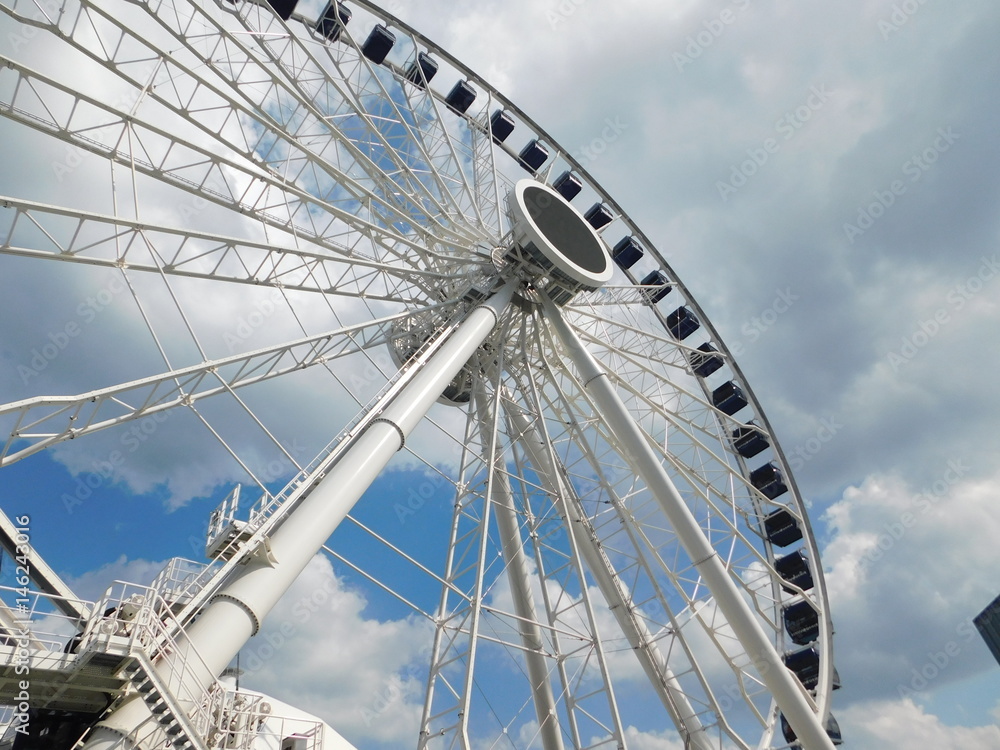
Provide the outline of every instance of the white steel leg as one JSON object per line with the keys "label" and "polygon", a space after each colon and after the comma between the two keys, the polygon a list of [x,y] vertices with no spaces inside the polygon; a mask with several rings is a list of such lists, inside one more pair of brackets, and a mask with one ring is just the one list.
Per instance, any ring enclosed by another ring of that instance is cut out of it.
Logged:
{"label": "white steel leg", "polygon": [[[314,476],[305,486],[316,484],[271,536],[268,549],[224,586],[190,628],[176,650],[156,670],[165,677],[171,673],[170,666],[185,660],[190,665],[201,663],[189,653],[197,653],[206,667],[198,671],[185,671],[184,684],[173,686],[175,695],[197,694],[208,688],[260,626],[262,620],[314,556],[395,453],[402,448],[406,438],[492,330],[512,297],[513,285],[509,283],[470,314],[408,384],[389,403],[376,406],[380,414],[323,476]],[[133,697],[99,724],[84,750],[105,750],[136,747],[127,738],[134,730],[153,721],[144,701]]]}
{"label": "white steel leg", "polygon": [[601,367],[566,322],[556,305],[546,298],[543,302],[545,316],[578,369],[585,388],[594,401],[599,413],[618,441],[621,455],[643,480],[673,526],[679,540],[714,597],[720,610],[726,618],[805,750],[833,750],[833,745],[813,707],[811,699],[798,681],[786,667],[718,555],[712,546]]}
{"label": "white steel leg", "polygon": [[[494,455],[489,457],[493,467],[492,500],[499,531],[501,544],[520,634],[525,649],[524,653],[542,744],[544,750],[563,750],[563,745],[558,716],[545,657],[542,652],[544,645],[541,630],[537,625],[536,612],[531,586],[531,575],[527,557],[524,550],[508,476],[504,470],[503,452],[498,445]],[[477,384],[475,395],[483,429],[492,424],[494,416],[489,407],[486,394],[481,384]]]}
{"label": "white steel leg", "polygon": [[572,490],[566,486],[551,459],[542,438],[523,412],[511,406],[508,411],[514,434],[524,447],[544,487],[552,496],[563,500],[563,510],[567,515],[567,526],[570,530],[593,578],[657,693],[686,744],[693,750],[714,750],[714,746],[644,621],[634,615],[631,596],[589,531],[592,527],[583,513]]}

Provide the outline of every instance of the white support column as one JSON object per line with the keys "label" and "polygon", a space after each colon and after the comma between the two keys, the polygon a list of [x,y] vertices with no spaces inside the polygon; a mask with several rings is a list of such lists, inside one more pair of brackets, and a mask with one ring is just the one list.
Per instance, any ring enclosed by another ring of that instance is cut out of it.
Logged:
{"label": "white support column", "polygon": [[[497,521],[503,554],[522,643],[525,648],[524,655],[543,748],[547,750],[563,750],[559,720],[543,649],[544,643],[539,626],[531,586],[531,577],[528,559],[523,547],[509,478],[504,471],[503,451],[498,445],[494,455],[489,457],[493,467],[494,479],[492,484],[494,512]],[[480,383],[474,390],[482,427],[492,423],[491,413],[485,392]]]}
{"label": "white support column", "polygon": [[520,410],[512,407],[508,411],[514,434],[525,449],[544,488],[555,498],[561,498],[563,507],[567,515],[567,525],[594,580],[637,657],[650,682],[685,742],[685,747],[694,750],[714,750],[714,746],[706,733],[702,724],[644,621],[633,614],[631,596],[624,583],[617,575],[590,531],[592,526],[584,515],[571,489],[565,486],[560,473],[555,467],[537,430]]}
{"label": "white support column", "polygon": [[678,538],[757,670],[805,750],[833,750],[833,745],[814,709],[812,699],[785,665],[717,553],[710,543],[604,371],[563,318],[558,308],[548,299],[543,300],[545,316],[578,369],[581,381],[595,403],[599,414],[618,440],[620,454],[643,480],[673,526]]}
{"label": "white support column", "polygon": [[[404,388],[389,402],[375,406],[378,416],[323,476],[313,477],[306,484],[317,483],[270,537],[268,553],[259,555],[220,590],[189,629],[177,650],[157,665],[157,672],[166,680],[181,703],[206,690],[256,631],[267,614],[345,517],[448,385],[494,328],[514,292],[511,281],[491,298],[473,310]],[[132,697],[100,723],[85,746],[86,750],[131,750],[137,744],[127,739],[136,728],[156,726],[148,709],[141,699]],[[171,675],[176,673],[184,675],[180,684]],[[186,670],[174,669],[185,662]]]}

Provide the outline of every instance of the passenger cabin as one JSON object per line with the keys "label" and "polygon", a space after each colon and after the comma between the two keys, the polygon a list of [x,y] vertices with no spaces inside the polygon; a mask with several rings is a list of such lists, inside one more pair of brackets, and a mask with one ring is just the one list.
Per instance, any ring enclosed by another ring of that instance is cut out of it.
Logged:
{"label": "passenger cabin", "polygon": [[[833,745],[838,746],[843,744],[842,735],[839,725],[831,713],[829,714],[824,728]],[[782,713],[780,721],[783,735],[787,743],[797,747],[796,743],[797,737]]]}
{"label": "passenger cabin", "polygon": [[330,1],[317,21],[315,28],[323,37],[332,42],[338,41],[342,31],[350,21],[353,15],[349,8],[338,2]]}
{"label": "passenger cabin", "polygon": [[298,0],[266,0],[267,4],[271,7],[275,14],[285,21],[290,19],[298,3]]}
{"label": "passenger cabin", "polygon": [[649,304],[655,304],[665,297],[672,291],[672,287],[668,285],[666,276],[660,270],[654,270],[645,276],[640,283],[642,287],[653,287],[642,290]]}
{"label": "passenger cabin", "polygon": [[507,112],[503,110],[496,110],[490,118],[490,130],[493,140],[499,144],[504,142],[514,129],[515,122],[512,116]]}
{"label": "passenger cabin", "polygon": [[410,63],[405,74],[406,79],[420,88],[424,88],[426,83],[430,82],[438,71],[439,65],[427,52],[420,51],[415,60]]}
{"label": "passenger cabin", "polygon": [[816,641],[819,636],[819,618],[818,613],[811,602],[804,600],[783,607],[783,619],[786,631],[793,642],[798,645],[805,645]]}
{"label": "passenger cabin", "polygon": [[721,355],[711,342],[705,342],[697,347],[697,351],[689,353],[689,362],[695,375],[702,378],[706,378],[721,368],[725,364]]}
{"label": "passenger cabin", "polygon": [[523,168],[532,173],[536,172],[545,162],[549,156],[549,152],[537,139],[533,139],[523,148],[519,154],[519,161]]}
{"label": "passenger cabin", "polygon": [[758,430],[752,425],[748,425],[739,427],[732,432],[734,446],[739,454],[744,458],[750,458],[757,455],[769,447],[769,442],[763,433]]}
{"label": "passenger cabin", "polygon": [[629,236],[622,239],[613,247],[612,257],[616,264],[623,269],[630,268],[643,257],[643,250],[635,238]]}
{"label": "passenger cabin", "polygon": [[764,528],[765,536],[772,545],[780,547],[786,547],[802,538],[802,531],[792,514],[786,508],[780,508],[768,514],[764,520]]}
{"label": "passenger cabin", "polygon": [[363,56],[378,66],[383,63],[388,54],[392,49],[396,40],[394,35],[388,28],[380,23],[373,28],[361,49]]}
{"label": "passenger cabin", "polygon": [[666,320],[668,329],[672,336],[679,340],[684,340],[700,328],[700,323],[697,318],[687,307],[681,306],[668,315]]}
{"label": "passenger cabin", "polygon": [[445,100],[447,106],[457,113],[464,114],[474,102],[477,97],[477,92],[473,86],[465,80],[461,80],[456,83],[447,96]]}
{"label": "passenger cabin", "polygon": [[788,488],[785,482],[781,471],[774,462],[769,462],[751,472],[750,476],[751,484],[757,489],[766,497],[770,499],[774,499],[786,492]]}
{"label": "passenger cabin", "polygon": [[[811,590],[815,584],[811,573],[807,554],[804,549],[800,549],[776,559],[774,564],[776,570],[785,582],[795,586],[803,591]],[[797,591],[789,586],[782,586],[787,593],[797,593]]]}
{"label": "passenger cabin", "polygon": [[712,398],[713,405],[718,409],[724,413],[731,416],[746,406],[748,402],[741,389],[734,381],[728,381],[713,391]]}
{"label": "passenger cabin", "polygon": [[613,216],[609,208],[601,203],[596,203],[588,209],[584,216],[595,230],[599,230],[608,224],[613,220]]}
{"label": "passenger cabin", "polygon": [[553,187],[566,201],[571,201],[579,194],[582,189],[582,183],[580,179],[570,171],[564,171],[553,183]]}

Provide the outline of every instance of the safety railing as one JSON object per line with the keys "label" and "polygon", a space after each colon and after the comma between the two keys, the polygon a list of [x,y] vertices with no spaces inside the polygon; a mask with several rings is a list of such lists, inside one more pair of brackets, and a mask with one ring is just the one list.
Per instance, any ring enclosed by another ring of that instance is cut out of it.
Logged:
{"label": "safety railing", "polygon": [[268,697],[254,693],[229,689],[219,689],[213,693],[209,713],[212,719],[212,725],[207,736],[207,743],[210,748],[224,748],[228,750],[253,750],[260,747],[280,747],[282,743],[290,739],[298,741],[290,744],[297,750],[322,750],[324,729],[322,722],[276,714]]}
{"label": "safety railing", "polygon": [[[77,617],[68,615],[57,605],[56,601],[71,601],[75,604],[90,607],[90,603],[75,599],[71,600],[55,595],[37,591],[23,587],[0,586],[0,645],[9,645],[32,652],[43,651],[63,651],[72,638],[79,632],[83,624]],[[10,654],[5,654],[0,659],[7,658]]]}

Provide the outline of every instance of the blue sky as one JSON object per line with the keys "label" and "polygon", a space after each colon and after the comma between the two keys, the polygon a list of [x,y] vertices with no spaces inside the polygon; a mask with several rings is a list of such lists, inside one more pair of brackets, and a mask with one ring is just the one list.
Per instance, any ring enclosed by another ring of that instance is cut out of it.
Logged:
{"label": "blue sky", "polygon": [[[864,0],[819,7],[764,0],[593,3],[585,1],[445,3],[392,2],[388,7],[488,79],[573,153],[660,248],[736,354],[794,464],[823,552],[837,631],[837,662],[844,684],[835,706],[849,747],[993,748],[1000,742],[1000,669],[966,623],[1000,591],[996,392],[1000,232],[996,209],[1000,188],[996,66],[1000,12],[994,3]],[[192,556],[190,537],[200,538],[209,512],[240,474],[220,453],[183,440],[192,423],[183,418],[152,427],[148,442],[118,431],[16,463],[0,474],[0,504],[10,515],[30,507],[35,542],[51,564],[92,597],[112,577],[151,575],[156,563],[173,555]],[[5,401],[95,387],[105,365],[124,379],[150,371],[158,360],[108,269],[52,269],[0,256],[0,383]],[[0,192],[107,211],[107,195],[90,190],[107,176],[102,166],[0,121],[7,165]],[[373,630],[357,646],[390,636],[402,644],[394,657],[343,659],[366,695],[386,689],[386,674],[403,675],[396,708],[412,713],[417,692],[405,660],[418,650],[423,627],[386,599],[372,593],[366,610],[349,577],[331,589],[331,599]],[[280,438],[308,455],[355,407],[324,402],[318,382],[301,379],[306,403],[268,391],[254,404],[267,414],[286,413],[296,425]],[[248,319],[265,296],[244,289],[216,300],[198,324]],[[21,367],[71,321],[81,332],[35,377],[25,378]],[[390,729],[351,711],[338,717],[372,742],[394,746]],[[279,313],[253,332],[253,344],[265,345],[296,329],[294,321]],[[118,450],[127,457],[117,481],[97,477],[94,464]],[[288,600],[294,604],[332,574],[318,562]],[[415,477],[404,471],[383,479],[376,491],[396,498]],[[318,617],[297,628],[296,644],[347,637],[314,631]],[[636,747],[667,750],[674,741],[643,726]],[[293,684],[293,669],[274,659],[262,675],[272,683]],[[43,45],[11,49],[34,66],[46,63]],[[261,442],[248,445],[262,468],[279,458]],[[88,477],[97,487],[69,512],[63,497],[83,496]],[[299,696],[307,703],[322,675],[311,673]],[[915,669],[935,676],[909,695]],[[231,438],[238,439],[244,423],[225,411]],[[407,540],[426,533],[418,523],[400,523]],[[80,311],[104,292],[115,304]],[[193,223],[211,224],[211,215],[186,212]],[[188,344],[167,336],[178,357]],[[944,667],[929,668],[954,643]]]}

